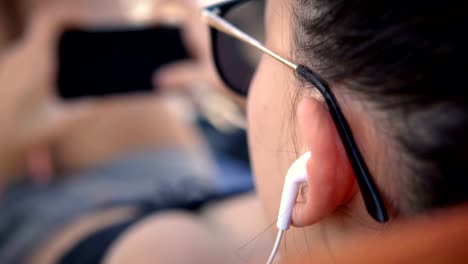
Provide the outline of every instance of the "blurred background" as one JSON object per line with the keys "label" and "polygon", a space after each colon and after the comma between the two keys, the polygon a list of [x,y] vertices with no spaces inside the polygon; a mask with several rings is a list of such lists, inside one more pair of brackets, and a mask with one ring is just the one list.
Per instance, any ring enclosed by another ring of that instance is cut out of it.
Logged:
{"label": "blurred background", "polygon": [[[197,6],[205,4],[182,0],[0,0],[0,53],[5,52],[30,30],[28,22],[34,17],[58,8],[78,11],[81,17],[80,24],[62,29],[54,49],[52,70],[45,73],[51,75],[54,96],[60,100],[71,103],[83,99],[102,100],[106,105],[93,112],[93,118],[73,124],[43,141],[32,144],[16,161],[13,167],[14,180],[5,188],[0,211],[0,263],[15,263],[26,258],[35,262],[39,244],[68,226],[70,222],[84,215],[90,215],[108,208],[146,204],[151,204],[151,211],[172,208],[191,208],[191,204],[226,198],[253,192],[253,183],[249,160],[246,134],[245,103],[242,99],[228,92],[218,78],[211,60],[208,29],[199,21]],[[23,73],[17,72],[12,75],[21,80]]]}

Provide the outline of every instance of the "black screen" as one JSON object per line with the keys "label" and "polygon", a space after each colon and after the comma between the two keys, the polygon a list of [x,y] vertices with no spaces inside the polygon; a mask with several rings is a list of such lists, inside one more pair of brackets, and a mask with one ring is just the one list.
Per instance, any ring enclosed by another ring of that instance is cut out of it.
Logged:
{"label": "black screen", "polygon": [[88,96],[98,96],[149,91],[153,91],[152,76],[156,69],[163,65],[171,62],[188,58],[188,54],[183,44],[179,28],[160,26],[153,26],[144,28],[119,30],[69,30],[62,35],[59,45],[58,85],[59,95],[67,99]]}

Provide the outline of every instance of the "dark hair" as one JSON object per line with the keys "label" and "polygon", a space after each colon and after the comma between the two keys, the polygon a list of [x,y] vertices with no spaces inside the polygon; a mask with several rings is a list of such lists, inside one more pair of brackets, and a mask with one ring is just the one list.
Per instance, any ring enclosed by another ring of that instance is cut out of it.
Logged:
{"label": "dark hair", "polygon": [[17,38],[20,33],[20,27],[21,23],[18,10],[17,7],[17,3],[13,0],[0,0],[0,6],[1,12],[0,12],[3,17],[2,23],[7,23],[7,28],[4,28],[4,30],[8,30],[8,32],[3,32],[5,35],[6,33],[8,38]]}
{"label": "dark hair", "polygon": [[[369,114],[380,127],[382,137],[390,135],[397,143],[404,164],[391,164],[405,167],[406,174],[395,175],[393,181],[403,183],[403,188],[397,190],[403,207],[413,212],[436,207],[442,207],[468,201],[468,134],[468,98],[465,94],[467,89],[468,51],[465,22],[468,18],[468,3],[461,1],[417,1],[387,0],[383,1],[367,0],[352,1],[348,0],[292,0],[295,57],[298,62],[307,65],[335,87],[345,87],[349,92],[373,104],[376,115]],[[379,120],[383,112],[386,119]]]}

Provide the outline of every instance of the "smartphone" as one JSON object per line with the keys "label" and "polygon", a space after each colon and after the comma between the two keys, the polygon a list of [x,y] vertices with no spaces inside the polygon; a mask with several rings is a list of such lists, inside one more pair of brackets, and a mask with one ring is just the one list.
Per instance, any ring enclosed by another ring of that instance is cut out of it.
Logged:
{"label": "smartphone", "polygon": [[107,96],[121,94],[149,92],[157,89],[152,82],[152,76],[159,67],[169,63],[190,58],[181,38],[181,30],[175,26],[165,26],[159,25],[146,27],[132,28],[104,29],[76,29],[65,31],[61,36],[58,47],[58,76],[57,80],[58,94],[65,99],[71,99],[85,97]]}

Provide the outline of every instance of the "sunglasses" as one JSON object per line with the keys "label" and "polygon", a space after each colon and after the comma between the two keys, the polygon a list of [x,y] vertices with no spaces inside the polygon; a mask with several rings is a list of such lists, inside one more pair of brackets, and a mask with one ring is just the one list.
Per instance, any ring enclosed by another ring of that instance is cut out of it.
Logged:
{"label": "sunglasses", "polygon": [[305,66],[296,64],[265,47],[262,43],[265,36],[264,21],[265,0],[229,0],[203,7],[202,18],[211,28],[212,51],[217,71],[221,78],[229,88],[239,95],[248,96],[249,87],[262,54],[267,54],[295,72],[297,76],[314,86],[324,98],[347,153],[353,169],[368,212],[378,222],[388,222],[388,215],[381,196],[378,191],[354,139],[350,128],[328,84],[313,71]]}

